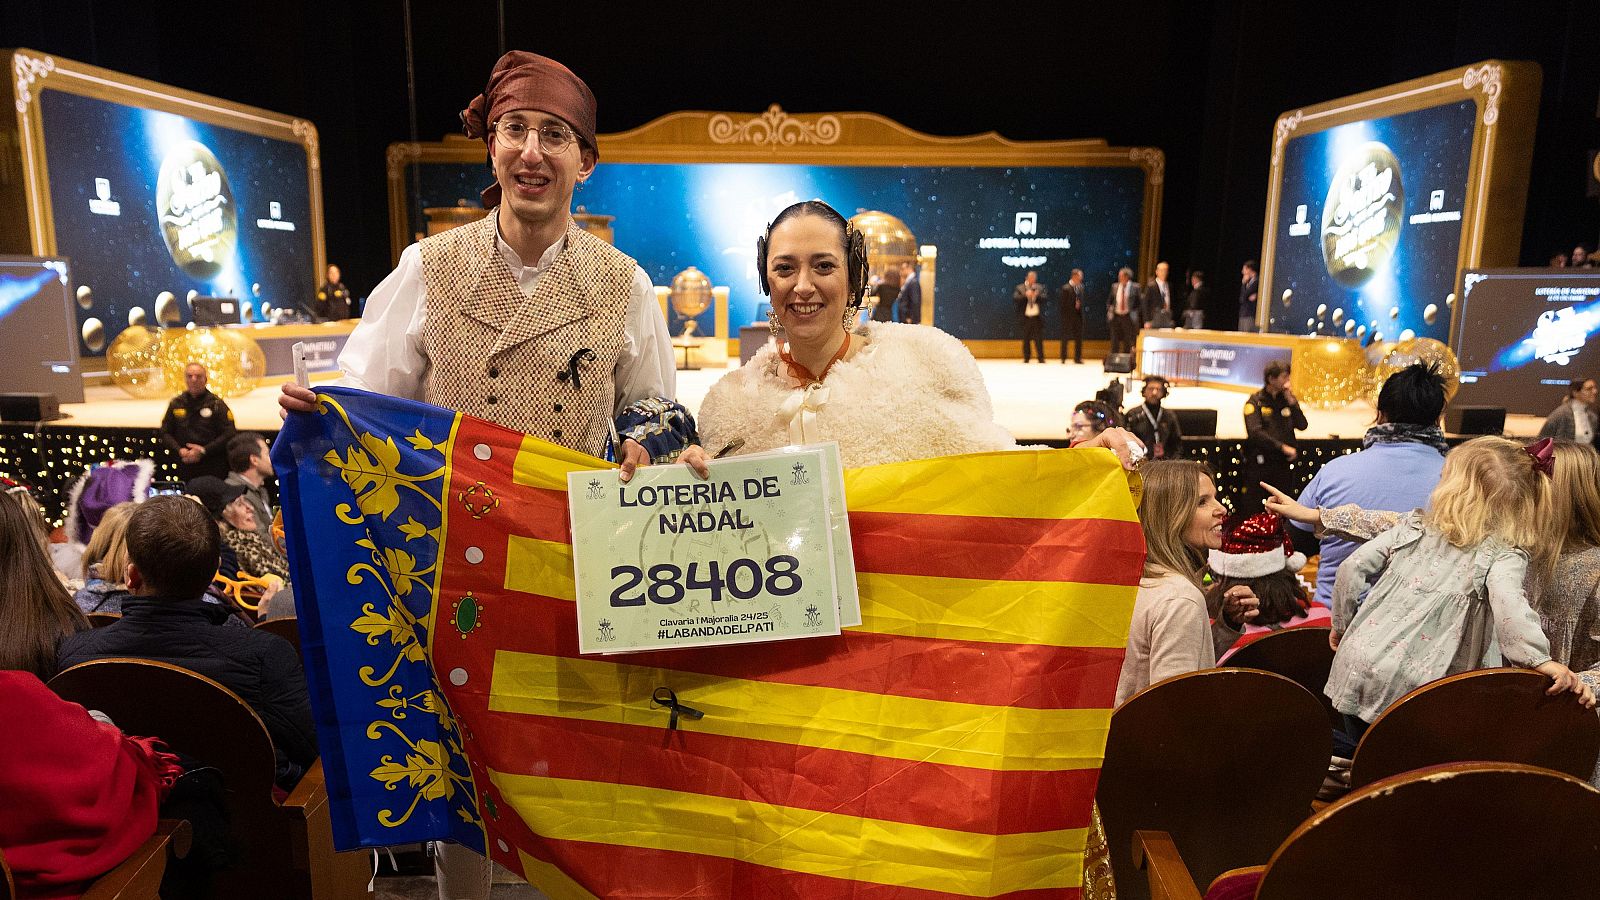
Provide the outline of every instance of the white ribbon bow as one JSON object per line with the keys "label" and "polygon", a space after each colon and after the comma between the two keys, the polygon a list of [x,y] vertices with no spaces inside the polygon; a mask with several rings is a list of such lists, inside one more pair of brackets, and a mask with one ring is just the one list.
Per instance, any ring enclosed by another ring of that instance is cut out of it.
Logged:
{"label": "white ribbon bow", "polygon": [[817,421],[817,416],[827,403],[830,389],[821,383],[811,383],[804,390],[791,393],[785,398],[778,411],[779,418],[787,421],[790,443],[795,444],[813,443],[823,440]]}

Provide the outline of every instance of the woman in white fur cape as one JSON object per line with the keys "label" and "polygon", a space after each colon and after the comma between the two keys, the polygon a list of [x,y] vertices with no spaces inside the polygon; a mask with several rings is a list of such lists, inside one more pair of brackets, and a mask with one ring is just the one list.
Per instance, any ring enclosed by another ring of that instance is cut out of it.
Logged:
{"label": "woman in white fur cape", "polygon": [[[863,237],[830,205],[816,200],[791,205],[780,213],[757,244],[758,281],[771,300],[773,330],[782,329],[787,342],[766,347],[742,367],[719,380],[705,397],[697,418],[701,445],[688,448],[681,459],[701,472],[708,456],[762,452],[789,445],[833,440],[838,442],[844,467],[855,467],[959,454],[1015,449],[1015,438],[994,422],[991,403],[974,359],[958,340],[932,327],[879,322],[856,325],[867,281],[867,263]],[[1109,446],[1129,465],[1143,453],[1139,441],[1120,429],[1110,429],[1081,446]]]}

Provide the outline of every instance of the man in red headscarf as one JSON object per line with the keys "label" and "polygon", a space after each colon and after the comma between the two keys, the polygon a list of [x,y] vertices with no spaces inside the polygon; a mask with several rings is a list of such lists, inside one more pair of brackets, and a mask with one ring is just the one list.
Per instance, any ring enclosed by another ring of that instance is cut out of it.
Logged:
{"label": "man in red headscarf", "polygon": [[[666,323],[647,275],[631,258],[575,225],[570,213],[574,189],[593,174],[597,159],[595,98],[584,82],[561,63],[533,53],[515,50],[497,61],[485,89],[460,115],[468,137],[485,140],[496,182],[481,193],[488,214],[482,220],[428,238],[405,249],[398,266],[370,295],[361,320],[339,358],[345,384],[392,396],[423,401],[479,417],[594,456],[605,456],[614,417],[626,437],[629,408],[642,401],[675,396],[675,370]],[[490,868],[486,858],[454,844],[438,845],[439,897],[454,900],[489,896]],[[626,477],[667,450],[641,432],[613,449]],[[286,383],[279,404],[287,411],[310,412],[314,398],[308,388]]]}
{"label": "man in red headscarf", "polygon": [[[467,136],[485,141],[496,182],[481,193],[488,214],[482,220],[431,237],[406,249],[396,270],[372,292],[361,320],[339,358],[345,384],[393,396],[424,401],[489,420],[594,456],[606,455],[614,418],[638,401],[675,396],[675,374],[667,327],[648,276],[631,258],[576,226],[570,213],[574,189],[592,175],[597,159],[595,98],[583,81],[562,64],[537,54],[514,50],[497,61],[484,91],[460,114]],[[630,438],[611,450],[627,474],[656,454]],[[279,403],[287,411],[310,411],[313,396],[307,389],[286,384]]]}

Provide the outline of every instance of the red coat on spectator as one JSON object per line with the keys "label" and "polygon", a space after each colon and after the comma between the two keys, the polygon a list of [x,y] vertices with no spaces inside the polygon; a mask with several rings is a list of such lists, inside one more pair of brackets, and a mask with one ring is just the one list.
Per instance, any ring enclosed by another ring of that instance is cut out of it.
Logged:
{"label": "red coat on spectator", "polygon": [[59,699],[32,673],[0,670],[0,720],[14,724],[0,746],[0,850],[12,872],[19,898],[76,898],[92,880],[118,866],[155,832],[158,806],[179,773],[176,757],[158,750],[154,739],[128,737],[111,725],[93,719],[81,706]]}

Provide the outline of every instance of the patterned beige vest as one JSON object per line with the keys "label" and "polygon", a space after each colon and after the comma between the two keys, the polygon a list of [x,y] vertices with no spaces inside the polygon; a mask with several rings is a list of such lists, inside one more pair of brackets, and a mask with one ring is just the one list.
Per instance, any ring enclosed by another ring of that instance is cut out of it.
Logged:
{"label": "patterned beige vest", "polygon": [[[531,296],[523,293],[497,247],[496,216],[492,213],[480,221],[427,238],[421,244],[427,311],[422,337],[431,368],[427,392],[428,402],[489,420],[591,455],[602,453],[614,404],[614,371],[621,348],[635,267],[634,260],[573,224],[567,230],[565,247],[544,273]],[[557,376],[567,371],[574,355],[587,348],[595,355],[576,364],[579,385]]]}

